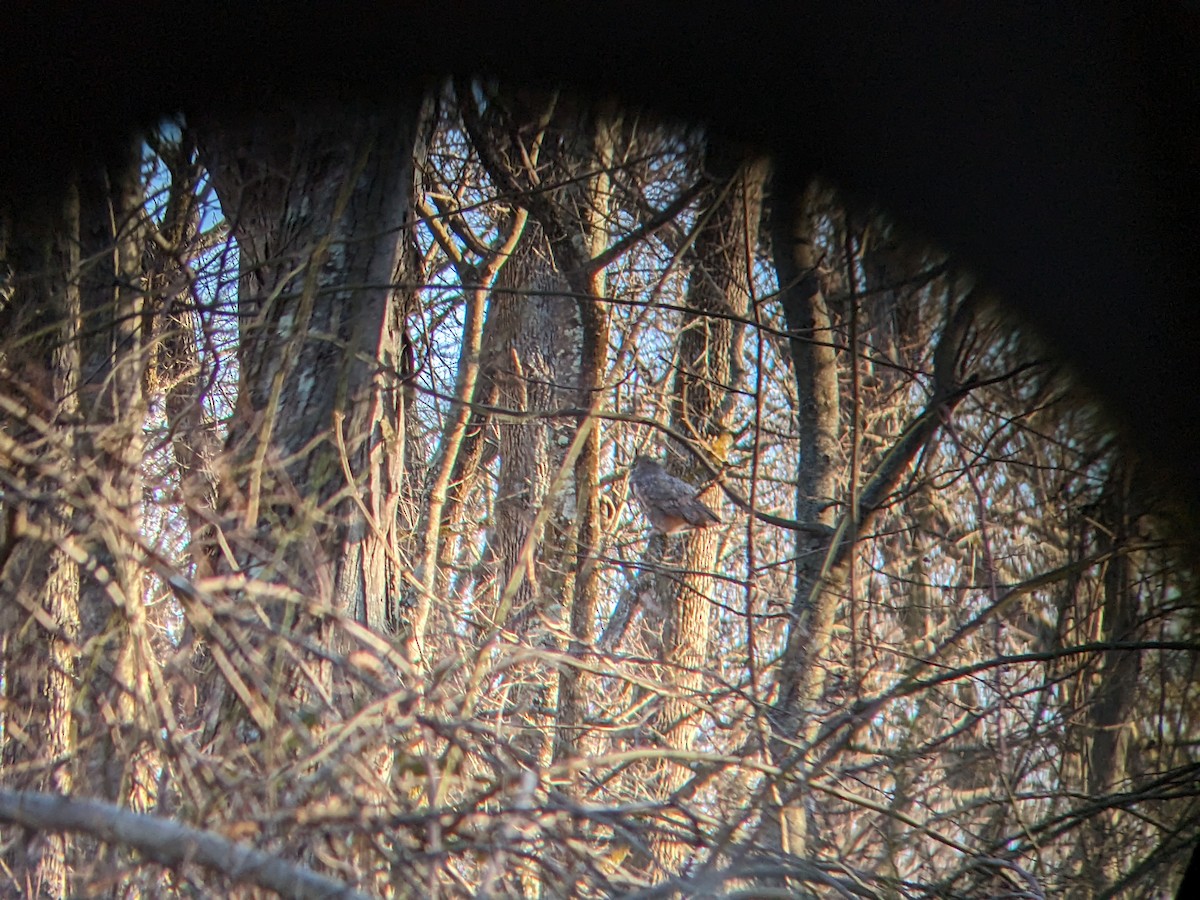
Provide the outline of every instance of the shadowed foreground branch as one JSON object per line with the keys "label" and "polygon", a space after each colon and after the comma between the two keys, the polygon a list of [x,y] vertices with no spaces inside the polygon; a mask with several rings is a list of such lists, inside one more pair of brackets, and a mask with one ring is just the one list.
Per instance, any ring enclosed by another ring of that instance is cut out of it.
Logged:
{"label": "shadowed foreground branch", "polygon": [[333,900],[358,900],[366,897],[338,880],[323,876],[260,851],[232,842],[210,832],[187,827],[164,818],[134,813],[107,803],[32,792],[0,790],[0,820],[35,830],[81,832],[105,842],[134,848],[152,860],[166,866],[194,864],[218,871],[232,881],[252,884],[272,890],[286,898]]}

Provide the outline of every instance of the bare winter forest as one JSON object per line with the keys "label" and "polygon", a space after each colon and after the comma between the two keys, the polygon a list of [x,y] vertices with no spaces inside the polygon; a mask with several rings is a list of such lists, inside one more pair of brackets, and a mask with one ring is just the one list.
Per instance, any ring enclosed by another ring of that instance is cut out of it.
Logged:
{"label": "bare winter forest", "polygon": [[[670,127],[611,104],[466,79],[391,108],[298,109],[242,127],[178,118],[139,138],[102,169],[83,171],[49,221],[3,221],[0,261],[0,896],[520,897],[1154,898],[1169,897],[1200,827],[1198,582],[1179,550],[1176,508],[1065,369],[953,258],[821,180],[797,197],[777,191],[771,161],[699,129]],[[663,535],[630,491],[635,456],[655,457],[722,519],[716,526]]]}

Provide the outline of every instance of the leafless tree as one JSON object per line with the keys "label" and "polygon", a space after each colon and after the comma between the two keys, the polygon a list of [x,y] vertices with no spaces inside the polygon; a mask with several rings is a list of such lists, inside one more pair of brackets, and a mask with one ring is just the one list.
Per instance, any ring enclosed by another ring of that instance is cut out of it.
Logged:
{"label": "leafless tree", "polygon": [[[1170,505],[1066,372],[954,259],[823,181],[791,193],[792,174],[722,137],[555,92],[464,80],[378,108],[285,109],[267,120],[169,122],[107,166],[79,175],[65,207],[5,210],[0,345],[0,676],[0,862],[9,892],[149,896],[275,891],[286,895],[511,896],[1149,897],[1174,878],[1200,823],[1194,682],[1195,574],[1180,561]],[[647,451],[695,488],[723,523],[694,533],[658,534],[629,498],[628,465]]]}

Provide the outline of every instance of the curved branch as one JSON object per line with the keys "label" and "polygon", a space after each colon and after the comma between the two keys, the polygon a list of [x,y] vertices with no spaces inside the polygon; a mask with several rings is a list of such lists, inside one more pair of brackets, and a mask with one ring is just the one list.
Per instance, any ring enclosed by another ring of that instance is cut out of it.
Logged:
{"label": "curved branch", "polygon": [[228,840],[208,831],[192,828],[166,818],[135,813],[108,803],[43,793],[0,789],[0,820],[35,830],[61,832],[83,832],[106,843],[123,845],[137,850],[149,859],[166,866],[176,866],[188,863],[211,869],[236,882],[248,883],[274,891],[282,897],[305,900],[366,900],[366,896],[343,883],[272,855]]}

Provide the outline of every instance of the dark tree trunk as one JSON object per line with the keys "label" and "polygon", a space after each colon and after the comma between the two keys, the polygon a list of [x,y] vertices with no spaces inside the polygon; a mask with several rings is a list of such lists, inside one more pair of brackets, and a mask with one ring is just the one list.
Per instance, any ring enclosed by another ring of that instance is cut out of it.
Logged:
{"label": "dark tree trunk", "polygon": [[[256,583],[282,583],[330,611],[380,631],[395,620],[398,599],[397,518],[404,468],[399,375],[403,367],[402,316],[395,284],[410,207],[417,102],[398,98],[395,111],[313,110],[232,129],[199,122],[202,156],[237,241],[241,259],[239,393],[229,433],[222,485],[222,540],[233,552],[220,565],[249,577],[246,599],[253,602]],[[312,636],[344,654],[351,646],[291,603],[265,602],[274,629]],[[259,729],[274,728],[276,714],[248,687],[239,687]],[[318,693],[333,687],[328,664],[315,662]]]}
{"label": "dark tree trunk", "polygon": [[[786,324],[797,392],[800,457],[797,468],[796,520],[833,525],[837,510],[834,501],[843,464],[840,440],[841,420],[837,361],[830,316],[817,273],[818,256],[812,207],[819,189],[813,184],[801,197],[776,196],[771,225],[773,255]],[[796,533],[796,585],[788,640],[794,649],[780,675],[783,716],[775,726],[785,739],[772,749],[773,762],[780,764],[793,754],[786,738],[797,735],[802,724],[798,713],[815,699],[821,686],[813,681],[824,671],[811,663],[826,651],[836,607],[835,592],[820,587],[828,540],[804,531]],[[805,848],[807,827],[801,798],[793,798],[768,825],[768,844],[802,856]]]}

